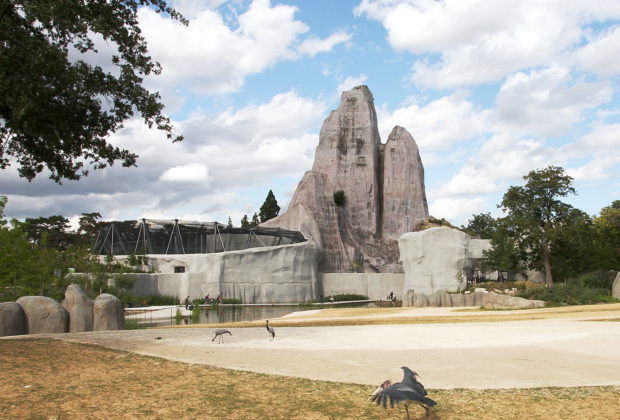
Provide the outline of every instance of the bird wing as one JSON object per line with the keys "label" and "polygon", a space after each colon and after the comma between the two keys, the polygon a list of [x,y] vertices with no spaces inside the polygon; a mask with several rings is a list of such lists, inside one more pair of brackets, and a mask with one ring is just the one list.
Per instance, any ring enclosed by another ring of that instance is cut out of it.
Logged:
{"label": "bird wing", "polygon": [[415,389],[419,393],[424,396],[427,395],[427,392],[422,384],[417,380],[416,376],[413,371],[406,367],[402,367],[404,372],[404,376],[402,382],[403,383],[408,385]]}
{"label": "bird wing", "polygon": [[408,384],[402,383],[396,383],[380,392],[371,398],[377,405],[381,405],[386,409],[388,404],[392,407],[401,402],[408,401],[412,401],[422,403],[429,406],[437,405],[435,401],[423,395]]}

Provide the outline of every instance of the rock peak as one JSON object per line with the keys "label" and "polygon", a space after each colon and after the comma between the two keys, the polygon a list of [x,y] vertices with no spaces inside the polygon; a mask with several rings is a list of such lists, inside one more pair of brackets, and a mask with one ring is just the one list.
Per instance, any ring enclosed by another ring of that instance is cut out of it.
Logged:
{"label": "rock peak", "polygon": [[[369,88],[363,84],[341,94],[340,106],[326,118],[321,129],[312,170],[306,173],[297,187],[286,214],[266,222],[266,226],[276,226],[301,230],[320,244],[325,252],[321,269],[325,272],[369,271],[403,271],[400,265],[397,240],[402,234],[416,229],[423,218],[429,217],[424,188],[424,172],[417,145],[409,132],[402,127],[395,126],[385,145],[381,145],[373,96]],[[345,192],[346,203],[340,207],[334,203],[333,194],[336,190]]]}

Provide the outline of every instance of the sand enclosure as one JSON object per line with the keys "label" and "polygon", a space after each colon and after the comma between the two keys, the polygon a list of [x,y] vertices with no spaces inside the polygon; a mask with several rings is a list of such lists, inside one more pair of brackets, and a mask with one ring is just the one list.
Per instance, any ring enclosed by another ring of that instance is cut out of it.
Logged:
{"label": "sand enclosure", "polygon": [[[215,328],[169,328],[46,335],[56,338],[97,345],[174,360],[256,372],[360,384],[377,384],[387,378],[401,379],[400,366],[406,365],[417,371],[425,385],[431,388],[500,388],[556,386],[620,385],[620,314],[620,304],[605,307],[605,311],[585,310],[540,319],[494,322],[475,322],[398,324],[398,319],[415,315],[419,317],[455,316],[467,318],[482,312],[460,312],[452,308],[417,308],[370,316],[370,318],[393,318],[394,324],[380,325],[278,327],[275,319],[276,338],[272,341],[262,323],[250,328],[227,327],[233,335],[226,335],[222,344],[212,341]],[[297,312],[279,321],[297,319],[311,323],[316,319],[342,318],[337,310]],[[512,312],[546,314],[545,310]],[[484,312],[491,317],[509,312]]]}

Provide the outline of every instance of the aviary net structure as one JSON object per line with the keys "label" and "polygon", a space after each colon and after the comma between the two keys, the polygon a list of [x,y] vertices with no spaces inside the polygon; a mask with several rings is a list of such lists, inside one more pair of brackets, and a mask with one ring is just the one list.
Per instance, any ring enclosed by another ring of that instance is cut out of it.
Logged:
{"label": "aviary net structure", "polygon": [[258,227],[254,228],[245,228],[233,227],[215,222],[182,221],[177,219],[168,220],[141,219],[137,221],[123,221],[105,222],[99,230],[93,251],[98,255],[163,254],[202,254],[241,250],[257,247],[273,246],[297,243],[307,241],[301,232],[275,228]]}

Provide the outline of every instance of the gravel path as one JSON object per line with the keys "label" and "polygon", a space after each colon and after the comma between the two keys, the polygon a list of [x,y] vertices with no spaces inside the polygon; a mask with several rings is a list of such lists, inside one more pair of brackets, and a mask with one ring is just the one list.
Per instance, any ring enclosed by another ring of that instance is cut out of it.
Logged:
{"label": "gravel path", "polygon": [[325,380],[366,384],[378,384],[387,378],[401,379],[400,366],[406,365],[418,372],[424,384],[431,388],[500,388],[556,386],[620,385],[620,322],[600,321],[594,322],[575,319],[546,319],[523,321],[441,324],[380,325],[366,326],[276,328],[276,338],[272,342],[265,328],[230,328],[233,336],[225,335],[225,343],[212,342],[214,328],[175,328],[45,335],[51,337],[92,344],[185,362],[258,372]]}

